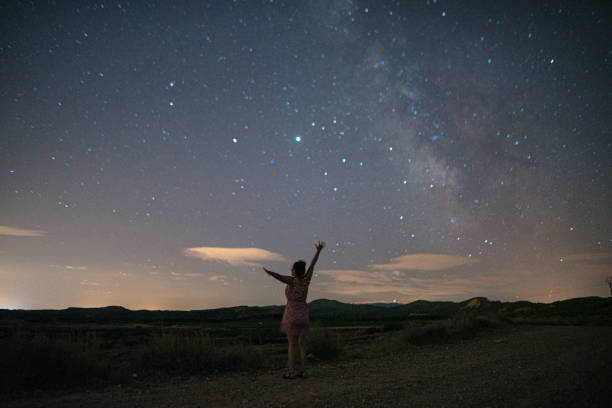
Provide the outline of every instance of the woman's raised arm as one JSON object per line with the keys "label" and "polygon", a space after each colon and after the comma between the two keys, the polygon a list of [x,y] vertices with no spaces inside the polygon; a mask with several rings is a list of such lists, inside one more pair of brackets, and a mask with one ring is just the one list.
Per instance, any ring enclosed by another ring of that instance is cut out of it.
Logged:
{"label": "woman's raised arm", "polygon": [[290,276],[281,275],[275,272],[269,270],[264,267],[263,266],[264,271],[269,275],[278,280],[284,283],[292,285],[293,283],[293,278],[294,277]]}
{"label": "woman's raised arm", "polygon": [[305,275],[305,280],[310,281],[312,277],[315,265],[318,260],[320,252],[325,246],[325,242],[319,241],[315,244],[316,250],[316,252],[313,258]]}

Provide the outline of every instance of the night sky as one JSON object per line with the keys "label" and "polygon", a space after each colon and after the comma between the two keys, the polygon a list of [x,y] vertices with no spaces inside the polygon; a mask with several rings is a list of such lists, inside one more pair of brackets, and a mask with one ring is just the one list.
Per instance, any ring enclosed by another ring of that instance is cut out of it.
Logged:
{"label": "night sky", "polygon": [[612,273],[612,7],[601,2],[465,1],[286,1],[7,2],[0,6],[0,308],[53,308],[121,305],[134,309],[198,309],[238,305],[284,304],[283,286],[264,274],[261,265],[286,275],[296,259],[311,260],[316,240],[326,241],[308,299],[331,298],[347,302],[437,300],[464,300],[477,295],[502,300],[551,301],[573,297],[609,294],[604,278]]}

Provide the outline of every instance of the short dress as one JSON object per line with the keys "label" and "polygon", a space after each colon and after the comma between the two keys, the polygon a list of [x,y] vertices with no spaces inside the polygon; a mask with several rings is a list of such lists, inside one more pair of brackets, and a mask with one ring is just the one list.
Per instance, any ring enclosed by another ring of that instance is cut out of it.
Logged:
{"label": "short dress", "polygon": [[309,327],[309,312],[306,300],[308,292],[309,280],[294,278],[294,285],[287,285],[285,291],[287,301],[283,316],[281,323],[281,332],[291,336],[297,336],[307,334]]}

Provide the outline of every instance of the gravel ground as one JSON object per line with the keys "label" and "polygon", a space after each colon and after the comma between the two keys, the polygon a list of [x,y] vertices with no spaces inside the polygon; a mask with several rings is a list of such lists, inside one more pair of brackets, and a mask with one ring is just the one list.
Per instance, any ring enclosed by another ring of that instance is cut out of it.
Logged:
{"label": "gravel ground", "polygon": [[395,406],[418,407],[610,407],[612,399],[612,327],[558,326],[513,326],[487,331],[472,339],[451,344],[409,348],[403,353],[379,359],[356,360],[342,363],[314,365],[309,371],[306,379],[282,380],[279,372],[241,373],[208,378],[200,377],[163,384],[140,384],[126,388],[114,387],[104,390],[81,391],[64,395],[34,395],[25,399],[2,402],[4,407],[173,407],[385,407]]}

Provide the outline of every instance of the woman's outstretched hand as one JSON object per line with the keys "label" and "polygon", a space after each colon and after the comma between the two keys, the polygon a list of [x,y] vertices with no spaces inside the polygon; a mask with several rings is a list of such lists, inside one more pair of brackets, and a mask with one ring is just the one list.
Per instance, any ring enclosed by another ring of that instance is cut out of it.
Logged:
{"label": "woman's outstretched hand", "polygon": [[320,252],[325,246],[325,242],[321,241],[319,241],[315,244],[316,250]]}

